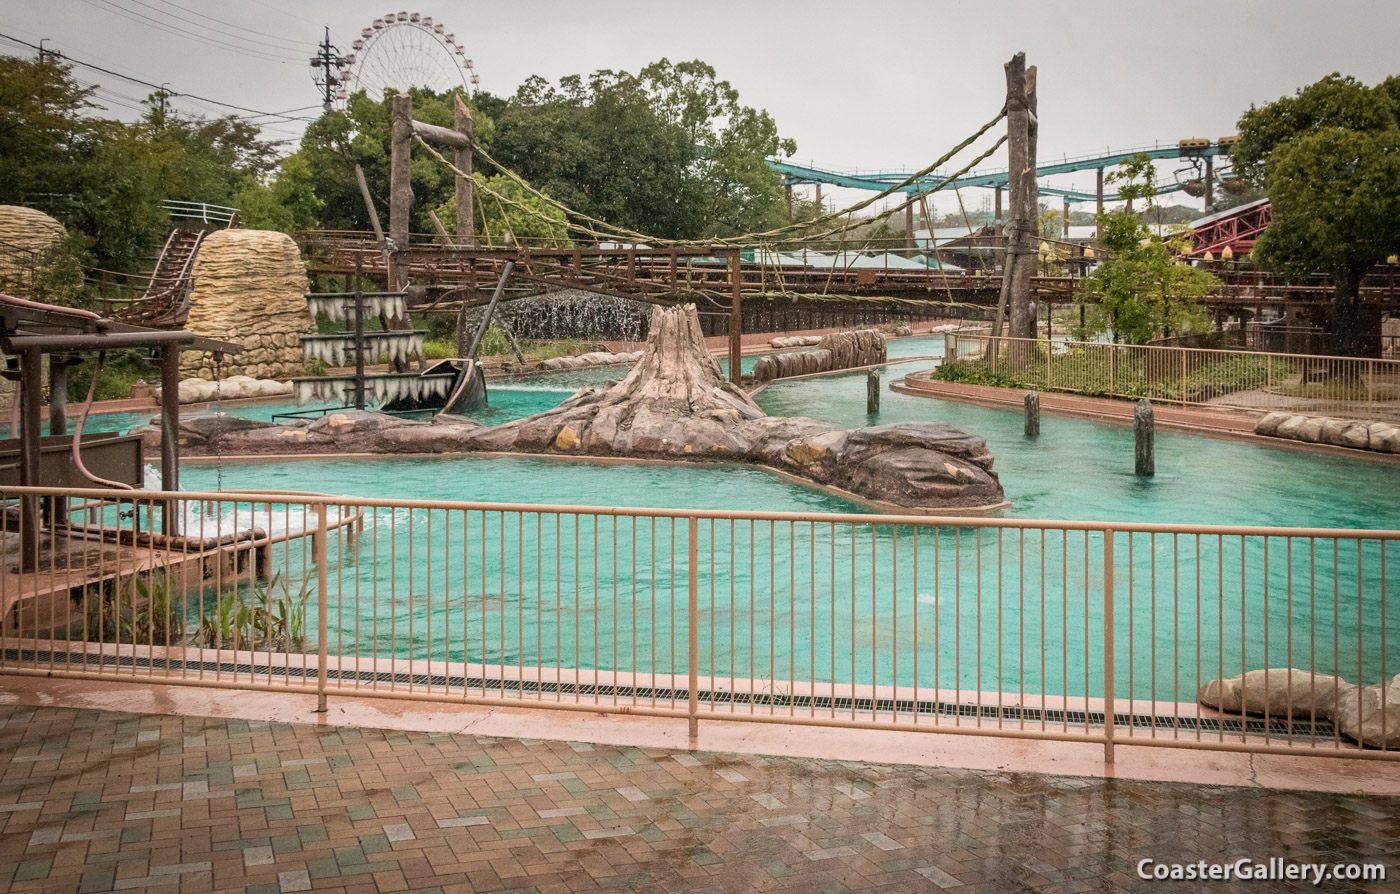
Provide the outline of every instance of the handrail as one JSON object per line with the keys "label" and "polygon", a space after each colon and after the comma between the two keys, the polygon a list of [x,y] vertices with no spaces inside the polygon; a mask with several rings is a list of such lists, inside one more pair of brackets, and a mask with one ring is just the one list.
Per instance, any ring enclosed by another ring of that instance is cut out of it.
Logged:
{"label": "handrail", "polygon": [[[506,502],[375,498],[267,489],[238,491],[177,491],[141,490],[120,493],[121,500],[164,502],[171,500],[222,502],[291,502],[298,504],[371,508],[501,512],[714,520],[727,520],[878,525],[1002,528],[1099,532],[1107,530],[1141,533],[1330,538],[1344,540],[1400,540],[1400,530],[1376,529],[1308,528],[1298,527],[1004,518],[980,516],[833,513],[750,510],[717,510],[517,503]],[[21,496],[61,496],[90,499],[115,499],[111,489],[0,486],[0,500]]]}

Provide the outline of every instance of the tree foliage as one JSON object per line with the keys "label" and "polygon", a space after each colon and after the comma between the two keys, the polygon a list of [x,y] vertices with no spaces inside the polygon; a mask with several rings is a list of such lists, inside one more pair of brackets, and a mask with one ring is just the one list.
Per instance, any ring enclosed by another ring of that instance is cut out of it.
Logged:
{"label": "tree foliage", "polygon": [[[1183,234],[1156,235],[1137,216],[1124,210],[1106,211],[1099,216],[1103,244],[1110,256],[1085,281],[1083,291],[1075,297],[1078,303],[1095,306],[1094,319],[1086,319],[1087,334],[1108,331],[1115,342],[1142,344],[1170,334],[1205,331],[1210,321],[1197,302],[1212,293],[1220,284],[1216,276],[1180,261]],[[1119,184],[1119,199],[1143,202],[1149,217],[1156,198],[1151,159],[1144,153],[1132,159],[1107,176],[1106,182]]]}
{"label": "tree foliage", "polygon": [[146,115],[130,125],[100,117],[90,89],[79,86],[67,64],[49,59],[43,63],[12,57],[0,58],[0,204],[31,204],[63,221],[76,243],[67,251],[88,256],[97,267],[124,272],[142,272],[164,236],[169,218],[161,203],[169,199],[229,205],[239,191],[260,182],[277,164],[278,145],[261,139],[257,126],[233,116],[210,119],[162,113],[157,96],[148,98]]}
{"label": "tree foliage", "polygon": [[1392,77],[1373,89],[1352,78],[1334,74],[1263,107],[1252,107],[1240,118],[1240,142],[1231,155],[1238,169],[1253,182],[1266,187],[1271,205],[1271,224],[1256,242],[1253,257],[1262,266],[1290,277],[1321,271],[1331,273],[1335,284],[1333,300],[1333,351],[1349,356],[1361,347],[1358,320],[1360,281],[1373,266],[1400,249],[1400,77]]}

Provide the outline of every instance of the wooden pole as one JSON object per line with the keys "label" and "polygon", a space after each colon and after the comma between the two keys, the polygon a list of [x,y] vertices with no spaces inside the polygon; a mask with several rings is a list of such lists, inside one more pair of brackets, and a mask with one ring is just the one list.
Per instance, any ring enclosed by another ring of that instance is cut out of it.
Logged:
{"label": "wooden pole", "polygon": [[[67,435],[66,405],[67,399],[67,374],[69,363],[68,356],[54,353],[48,357],[50,397],[49,404],[49,435],[54,436]],[[67,497],[55,497],[50,500],[49,510],[51,524],[66,519],[68,502]]]}
{"label": "wooden pole", "polygon": [[[22,351],[20,358],[21,379],[14,398],[20,401],[20,485],[27,487],[41,486],[41,395],[42,391],[41,352],[33,347]],[[27,495],[20,498],[21,508],[21,570],[37,569],[40,545],[40,514],[37,496]]]}
{"label": "wooden pole", "polygon": [[1019,184],[1014,200],[1019,248],[1016,256],[1017,268],[1009,298],[1008,315],[1009,334],[1014,338],[1035,338],[1037,306],[1032,290],[1038,259],[1039,225],[1039,195],[1036,177],[1038,132],[1036,82],[1036,66],[1028,66],[1021,79],[1024,109],[1021,114],[1024,127],[1021,163],[1013,166],[1012,172],[1019,172]]}
{"label": "wooden pole", "polygon": [[1024,434],[1028,437],[1038,437],[1040,433],[1040,402],[1038,392],[1029,391],[1024,395]]}
{"label": "wooden pole", "polygon": [[787,219],[790,223],[793,219],[792,192],[792,184],[789,182],[784,184],[785,197],[787,212]]}
{"label": "wooden pole", "polygon": [[401,93],[392,98],[390,201],[390,226],[389,237],[392,243],[391,272],[389,283],[390,291],[401,291],[407,279],[399,269],[397,254],[408,247],[410,239],[410,213],[413,197],[410,177],[412,128],[412,99],[407,93]]}
{"label": "wooden pole", "polygon": [[1150,401],[1144,397],[1137,403],[1134,412],[1135,456],[1135,475],[1149,477],[1155,475],[1154,440],[1154,412]]}
{"label": "wooden pole", "polygon": [[[1007,90],[1006,101],[1008,136],[1008,187],[1010,194],[1010,219],[1005,226],[1004,253],[1001,290],[991,333],[993,338],[999,338],[1009,310],[1013,321],[1010,327],[1012,337],[1016,335],[1016,320],[1018,299],[1015,295],[1020,268],[1019,259],[1024,245],[1021,195],[1024,182],[1022,175],[1027,163],[1027,134],[1026,74],[1024,53],[1017,53],[1005,66]],[[998,218],[1000,218],[1000,197],[998,192]],[[996,347],[989,345],[988,350],[993,351]]]}
{"label": "wooden pole", "polygon": [[743,329],[742,306],[742,286],[741,253],[736,248],[731,259],[732,298],[729,322],[729,380],[736,385],[742,384],[742,335]]}
{"label": "wooden pole", "polygon": [[496,307],[502,295],[508,280],[514,269],[514,261],[507,260],[490,302],[485,310],[482,320],[472,341],[467,350],[462,356],[466,359],[473,360],[477,358],[480,347],[488,328]]}
{"label": "wooden pole", "polygon": [[[161,488],[166,491],[175,491],[179,489],[179,366],[180,353],[178,345],[168,344],[160,348],[161,392]],[[168,536],[178,535],[177,501],[170,501],[164,506],[162,514],[162,532]]]}
{"label": "wooden pole", "polygon": [[[474,184],[472,180],[472,151],[470,146],[456,149],[454,161],[456,167],[467,176],[457,177],[455,182],[456,214],[456,231],[458,244],[469,248],[475,246],[474,219]],[[470,143],[474,141],[474,125],[471,112],[459,95],[455,98],[454,126]]]}
{"label": "wooden pole", "polygon": [[880,374],[878,369],[871,369],[867,377],[867,415],[874,415],[880,413]]}
{"label": "wooden pole", "polygon": [[355,373],[354,386],[355,390],[354,405],[357,410],[364,410],[366,405],[366,390],[365,367],[366,357],[364,327],[364,297],[362,285],[362,259],[357,255],[355,262],[354,285],[354,331]]}

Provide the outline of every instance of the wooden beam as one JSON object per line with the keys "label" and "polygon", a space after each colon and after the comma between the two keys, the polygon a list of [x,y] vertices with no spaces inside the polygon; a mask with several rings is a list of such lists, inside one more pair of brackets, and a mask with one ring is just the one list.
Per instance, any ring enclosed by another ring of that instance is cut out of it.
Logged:
{"label": "wooden beam", "polygon": [[470,149],[471,145],[469,138],[455,130],[414,120],[411,121],[412,132],[427,142],[456,149]]}

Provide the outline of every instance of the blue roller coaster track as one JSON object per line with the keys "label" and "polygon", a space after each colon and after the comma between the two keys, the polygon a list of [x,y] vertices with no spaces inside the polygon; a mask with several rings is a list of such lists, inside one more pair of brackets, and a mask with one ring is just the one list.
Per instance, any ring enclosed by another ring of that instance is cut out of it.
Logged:
{"label": "blue roller coaster track", "polygon": [[[1211,143],[1205,146],[1168,145],[1113,151],[1058,160],[1040,160],[1037,173],[1039,178],[1112,167],[1143,153],[1155,160],[1187,158],[1228,157],[1228,146]],[[878,191],[887,189],[909,178],[914,171],[840,172],[769,159],[769,166],[783,175],[787,185],[824,184],[838,187]],[[957,180],[957,186],[994,188],[1006,186],[1009,178],[1007,169],[970,172]],[[1042,184],[1039,189],[1042,195],[1062,196],[1071,201],[1096,201],[1096,193]],[[909,196],[934,188],[948,178],[951,174],[936,171],[899,190]],[[1159,194],[1184,189],[1185,183],[1172,179],[1157,183]],[[1216,169],[1216,177],[1228,174],[1228,169]]]}

